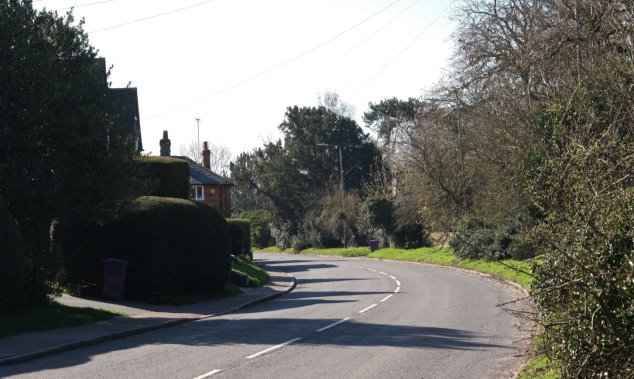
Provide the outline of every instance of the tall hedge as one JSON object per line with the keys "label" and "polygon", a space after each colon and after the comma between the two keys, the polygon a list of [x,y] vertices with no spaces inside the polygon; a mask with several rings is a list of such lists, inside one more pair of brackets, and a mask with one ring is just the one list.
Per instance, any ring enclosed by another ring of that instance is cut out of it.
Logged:
{"label": "tall hedge", "polygon": [[150,187],[151,189],[149,195],[163,197],[171,197],[185,199],[189,199],[190,195],[190,186],[189,165],[187,161],[177,158],[157,156],[144,156],[137,159],[141,170],[151,183]]}
{"label": "tall hedge", "polygon": [[[58,237],[65,259],[65,269],[69,271],[67,277],[71,280],[91,281],[100,284],[101,279],[100,260],[109,257],[127,260],[126,297],[143,298],[150,292],[159,292],[163,294],[181,294],[208,293],[222,288],[228,279],[230,267],[230,253],[231,245],[229,229],[225,220],[213,207],[204,204],[182,199],[146,196],[137,199],[131,208],[114,223],[91,229],[89,233],[96,233],[96,236],[83,238],[83,242],[73,246],[67,233],[65,237]],[[82,227],[70,227],[69,231],[87,230]],[[81,263],[82,258],[89,259],[90,262]]]}
{"label": "tall hedge", "polygon": [[235,254],[240,254],[245,253],[251,250],[251,232],[250,221],[246,219],[231,218],[226,220],[229,226],[231,235],[231,240],[232,252]]}
{"label": "tall hedge", "polygon": [[9,212],[3,199],[0,196],[0,313],[19,307],[22,299],[22,292],[25,283],[26,267],[26,262],[22,240],[20,233],[12,216]]}

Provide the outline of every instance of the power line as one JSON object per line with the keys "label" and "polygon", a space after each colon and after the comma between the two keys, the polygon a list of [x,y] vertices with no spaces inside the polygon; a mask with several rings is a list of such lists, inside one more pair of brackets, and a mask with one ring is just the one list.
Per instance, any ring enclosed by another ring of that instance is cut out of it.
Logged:
{"label": "power line", "polygon": [[419,33],[392,59],[382,68],[367,82],[355,93],[357,94],[365,89],[388,68],[403,54],[432,26],[440,17],[443,14],[450,8],[447,6]]}
{"label": "power line", "polygon": [[118,1],[116,0],[101,0],[103,1],[99,1],[91,3],[82,4],[78,5],[74,5],[71,7],[67,7],[55,9],[53,10],[56,11],[66,10],[68,9],[85,7],[95,5],[106,3],[114,1]]}
{"label": "power line", "polygon": [[184,7],[153,15],[123,23],[95,30],[89,32],[89,34],[96,33],[113,29],[152,19],[171,14],[175,13],[189,9],[203,5],[216,1],[217,0],[207,0],[202,2],[201,2]]}
{"label": "power line", "polygon": [[143,121],[159,117],[190,106],[216,96],[245,84],[280,68],[300,58],[329,43],[356,28],[388,9],[401,0],[395,0],[377,12],[350,27],[322,42],[286,60],[263,71],[208,95],[171,109],[148,117],[143,119]]}
{"label": "power line", "polygon": [[344,57],[364,43],[366,42],[400,17],[415,5],[419,0],[414,0],[413,2],[395,16],[382,25],[365,38],[347,50],[336,58],[331,61],[327,66],[334,62],[339,60]]}

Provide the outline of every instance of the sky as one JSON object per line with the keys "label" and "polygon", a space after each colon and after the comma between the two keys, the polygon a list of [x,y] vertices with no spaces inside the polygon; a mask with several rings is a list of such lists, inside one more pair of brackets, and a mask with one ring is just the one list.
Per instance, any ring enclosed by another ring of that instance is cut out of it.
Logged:
{"label": "sky", "polygon": [[64,13],[73,5],[76,20],[84,19],[90,42],[113,68],[110,79],[113,87],[124,87],[129,84],[138,89],[143,146],[146,154],[158,155],[162,132],[168,129],[174,155],[178,155],[181,147],[198,141],[230,147],[233,157],[280,138],[278,127],[288,106],[317,106],[319,95],[328,91],[335,92],[355,110],[354,117],[362,127],[362,117],[369,103],[392,97],[402,98],[419,97],[439,80],[448,64],[452,49],[451,36],[453,25],[450,19],[452,2],[445,0],[80,0],[34,0],[34,6]]}

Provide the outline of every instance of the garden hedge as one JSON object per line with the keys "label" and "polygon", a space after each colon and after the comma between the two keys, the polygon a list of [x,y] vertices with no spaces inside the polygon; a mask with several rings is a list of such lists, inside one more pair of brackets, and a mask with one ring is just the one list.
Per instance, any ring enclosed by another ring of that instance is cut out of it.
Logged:
{"label": "garden hedge", "polygon": [[26,261],[22,239],[14,219],[9,212],[3,199],[0,196],[0,313],[17,308],[21,305],[22,295],[22,291],[24,287],[26,274]]}
{"label": "garden hedge", "polygon": [[[149,293],[156,292],[163,294],[187,294],[208,293],[222,289],[228,278],[231,264],[230,257],[231,242],[228,225],[222,216],[212,207],[204,204],[182,199],[148,196],[137,199],[133,206],[114,223],[91,229],[73,226],[56,239],[61,246],[70,286],[80,284],[76,280],[91,281],[99,286],[102,280],[101,259],[110,257],[123,259],[128,262],[125,287],[127,297],[144,299]],[[73,230],[87,230],[93,235],[74,245],[69,242],[73,237],[67,234]],[[83,264],[77,262],[87,258],[90,262]]]}
{"label": "garden hedge", "polygon": [[246,253],[251,250],[251,234],[250,221],[247,219],[230,218],[226,220],[229,226],[231,235],[231,240],[232,252],[237,255]]}
{"label": "garden hedge", "polygon": [[149,195],[156,196],[189,199],[190,195],[190,184],[189,165],[187,161],[177,158],[157,156],[145,156],[137,159],[141,170],[146,177],[151,181],[150,185],[151,189]]}

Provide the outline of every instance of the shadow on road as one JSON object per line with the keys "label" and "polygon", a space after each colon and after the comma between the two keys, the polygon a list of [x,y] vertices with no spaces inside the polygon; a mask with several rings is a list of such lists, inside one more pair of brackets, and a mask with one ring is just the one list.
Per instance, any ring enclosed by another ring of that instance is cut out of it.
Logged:
{"label": "shadow on road", "polygon": [[419,327],[399,325],[376,324],[351,321],[321,333],[316,330],[337,321],[336,319],[289,319],[275,318],[226,320],[212,318],[152,332],[141,335],[68,352],[20,365],[0,367],[0,377],[11,375],[30,373],[43,370],[76,366],[88,362],[98,355],[116,351],[126,354],[125,350],[146,346],[161,345],[201,346],[244,345],[246,353],[249,345],[277,345],[289,339],[288,335],[281,334],[279,327],[283,326],[283,330],[293,330],[293,338],[300,337],[304,338],[298,343],[313,346],[341,346],[345,347],[368,346],[374,347],[379,346],[434,349],[469,350],[481,350],[505,348],[509,347],[484,341],[495,340],[495,336],[479,334],[459,329],[432,327]]}

